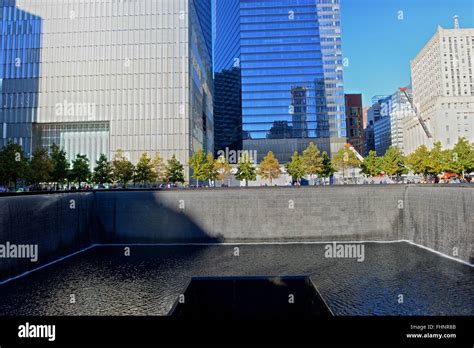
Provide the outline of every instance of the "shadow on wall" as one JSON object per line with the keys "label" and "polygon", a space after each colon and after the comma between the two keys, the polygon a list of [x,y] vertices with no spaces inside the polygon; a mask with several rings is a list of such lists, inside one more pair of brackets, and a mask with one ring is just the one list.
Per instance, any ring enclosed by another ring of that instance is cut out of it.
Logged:
{"label": "shadow on wall", "polygon": [[[93,225],[93,205],[94,197],[93,193],[79,193],[75,194],[65,194],[11,197],[0,197],[0,246],[3,256],[0,260],[0,280],[35,268],[89,246],[96,241]],[[32,256],[36,251],[37,261],[31,262]]]}
{"label": "shadow on wall", "polygon": [[319,189],[307,188],[281,188],[226,190],[193,190],[110,192],[95,192],[96,211],[100,240],[106,243],[148,243],[193,242],[294,241],[372,240],[399,240],[401,232],[402,212],[397,206],[399,200],[403,198],[405,187],[400,186],[379,190],[375,188],[323,188]]}
{"label": "shadow on wall", "polygon": [[[221,234],[212,235],[199,226],[190,214],[186,214],[186,200],[182,200],[173,192],[169,194],[153,192],[126,192],[106,193],[96,192],[96,221],[100,241],[106,243],[186,243],[199,242],[216,243],[225,240]],[[206,214],[205,207],[202,207],[202,214]]]}

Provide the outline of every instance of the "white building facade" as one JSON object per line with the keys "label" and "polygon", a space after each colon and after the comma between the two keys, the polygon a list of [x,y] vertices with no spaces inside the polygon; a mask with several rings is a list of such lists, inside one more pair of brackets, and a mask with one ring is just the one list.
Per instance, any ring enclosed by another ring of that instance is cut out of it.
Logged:
{"label": "white building facade", "polygon": [[135,163],[143,152],[153,157],[158,151],[165,160],[174,155],[186,166],[191,155],[200,148],[209,153],[213,151],[212,45],[211,34],[211,0],[132,0],[128,1],[102,0],[0,0],[2,14],[0,20],[2,26],[0,70],[0,124],[2,128],[0,147],[10,141],[21,143],[27,155],[39,147],[49,148],[54,142],[66,150],[69,160],[80,154],[88,155],[92,166],[102,152],[110,158],[120,149]]}
{"label": "white building facade", "polygon": [[431,149],[434,142],[440,141],[443,147],[447,149],[452,148],[460,137],[464,137],[470,141],[474,141],[474,91],[473,74],[474,28],[459,28],[457,15],[455,18],[455,29],[446,29],[439,27],[435,34],[411,63],[411,73],[414,103],[433,137],[429,139],[418,120],[414,117],[408,117],[403,120],[405,153],[409,154],[422,144]]}

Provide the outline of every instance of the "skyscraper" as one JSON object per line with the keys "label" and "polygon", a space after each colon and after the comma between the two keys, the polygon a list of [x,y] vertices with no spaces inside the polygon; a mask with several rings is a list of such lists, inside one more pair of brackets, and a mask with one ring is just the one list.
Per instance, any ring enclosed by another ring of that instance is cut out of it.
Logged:
{"label": "skyscraper", "polygon": [[452,148],[457,141],[459,137],[466,137],[470,142],[474,141],[474,87],[473,74],[474,64],[472,58],[474,54],[474,28],[459,28],[459,18],[454,16],[454,29],[445,29],[440,27],[411,63],[411,72],[414,103],[433,138],[428,138],[417,118],[406,118],[404,124],[405,152],[409,154],[422,144],[431,147],[435,141],[440,141],[444,148]]}
{"label": "skyscraper", "polygon": [[216,29],[215,60],[216,67],[221,56],[226,56],[226,64],[231,64],[231,58],[237,63],[241,73],[242,105],[242,127],[243,149],[257,151],[259,160],[271,149],[280,161],[285,162],[289,160],[294,151],[302,151],[312,140],[322,150],[334,153],[346,142],[346,124],[344,106],[339,0],[301,0],[297,2],[290,0],[264,0],[260,1],[246,0],[231,0],[229,1],[216,1],[216,28],[225,26],[226,35]]}
{"label": "skyscraper", "polygon": [[155,0],[111,1],[93,0],[71,1],[49,0],[1,0],[2,56],[0,75],[2,81],[0,122],[3,126],[1,144],[22,138],[27,153],[37,146],[49,147],[53,142],[63,147],[71,158],[79,153],[87,155],[93,162],[102,152],[110,156],[120,149],[129,155],[131,162],[137,161],[142,152],[147,152],[150,156],[159,151],[166,160],[174,154],[185,166],[191,153],[201,148],[213,152],[213,114],[211,0]]}
{"label": "skyscraper", "polygon": [[[380,116],[374,123],[374,138],[375,150],[378,155],[384,155],[390,146],[394,146],[403,152],[404,148],[403,123],[406,118],[414,119],[415,115],[409,102],[405,95],[402,91],[398,90],[391,95],[379,100],[380,110]],[[407,94],[411,97],[411,88],[409,85],[406,89]]]}
{"label": "skyscraper", "polygon": [[242,150],[242,91],[240,53],[240,0],[233,0],[219,1],[215,1],[214,16],[214,61],[213,59],[215,89],[214,98],[215,142],[215,152],[228,148],[230,150]]}
{"label": "skyscraper", "polygon": [[370,151],[376,151],[375,142],[375,129],[374,131],[375,123],[381,119],[382,115],[382,105],[384,104],[384,100],[391,98],[388,96],[378,95],[372,97],[372,105],[368,108],[367,113],[367,123],[366,127],[364,131],[365,147],[365,152],[364,150],[365,155],[368,155]]}
{"label": "skyscraper", "polygon": [[0,124],[1,128],[0,147],[5,146],[9,140],[22,145],[29,154],[32,146],[32,121],[37,118],[38,96],[40,70],[42,21],[40,17],[28,11],[16,8],[13,0],[0,0],[0,29],[1,33],[0,40]]}
{"label": "skyscraper", "polygon": [[364,154],[364,132],[362,100],[362,94],[345,94],[345,108],[347,119],[346,123],[347,125],[347,140],[360,154]]}
{"label": "skyscraper", "polygon": [[[404,93],[399,90],[393,93],[391,98],[390,119],[390,129],[391,145],[398,147],[401,151],[405,152],[405,144],[403,123],[406,118],[414,119],[415,115],[409,101],[406,97]],[[411,86],[408,86],[406,91],[410,98],[412,97],[412,91]]]}

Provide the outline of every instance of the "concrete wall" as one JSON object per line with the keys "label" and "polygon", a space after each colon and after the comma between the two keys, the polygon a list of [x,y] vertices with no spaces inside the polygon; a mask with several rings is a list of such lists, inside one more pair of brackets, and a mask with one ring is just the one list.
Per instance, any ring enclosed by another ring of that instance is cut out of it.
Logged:
{"label": "concrete wall", "polygon": [[[410,240],[450,256],[474,263],[474,235],[473,231],[474,187],[455,187],[398,185],[382,186],[367,186],[306,187],[294,188],[258,188],[218,190],[143,192],[96,192],[96,203],[103,240],[111,242],[135,242],[264,241],[281,240],[309,241],[358,240]],[[294,204],[294,209],[289,209],[291,200]],[[180,200],[184,209],[179,208]]]}
{"label": "concrete wall", "polygon": [[217,240],[224,241],[253,240],[311,240],[315,241],[334,240],[396,240],[402,237],[403,210],[399,208],[399,201],[403,200],[405,187],[392,185],[382,188],[377,186],[343,187],[258,188],[219,190],[140,192],[96,192],[96,200],[99,223],[109,241],[122,242],[127,241],[158,242]]}
{"label": "concrete wall", "polygon": [[28,259],[0,258],[0,280],[12,275],[18,274],[46,263],[90,245],[94,242],[92,223],[94,210],[94,193],[78,193],[74,194],[58,194],[26,196],[0,197],[0,245],[9,242],[13,244],[38,244],[38,262],[32,262]]}
{"label": "concrete wall", "polygon": [[450,187],[432,187],[410,186],[406,195],[407,209],[405,209],[404,222],[405,239],[411,240],[418,244],[428,247],[450,256],[456,257],[474,264],[474,188]]}
{"label": "concrete wall", "polygon": [[[0,243],[39,244],[39,262],[33,263],[24,259],[0,259],[0,280],[25,271],[98,242],[132,243],[201,242],[236,241],[314,241],[395,240],[406,239],[454,257],[474,263],[474,222],[472,213],[474,206],[474,188],[393,185],[389,186],[362,186],[262,188],[204,190],[181,190],[150,192],[140,191],[81,193],[4,197],[0,197]],[[75,204],[75,209],[70,208],[73,200]]]}

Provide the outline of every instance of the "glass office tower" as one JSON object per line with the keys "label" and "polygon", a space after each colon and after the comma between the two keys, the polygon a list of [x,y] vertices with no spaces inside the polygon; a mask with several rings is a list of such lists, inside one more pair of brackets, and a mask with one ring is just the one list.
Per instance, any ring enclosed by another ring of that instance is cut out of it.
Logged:
{"label": "glass office tower", "polygon": [[[271,149],[281,162],[287,162],[294,151],[302,151],[311,141],[316,143],[321,150],[334,153],[346,142],[346,128],[343,83],[339,0],[239,0],[239,9],[235,8],[235,1],[217,1],[215,61],[217,67],[218,58],[225,56],[228,64],[235,46],[239,47],[239,67],[241,71],[243,147],[248,150],[257,150],[259,160]],[[219,20],[229,38],[219,45],[219,35],[226,39],[226,34],[219,33]],[[233,25],[233,18],[238,15],[240,19],[237,28]]]}
{"label": "glass office tower", "polygon": [[[97,0],[0,0],[2,33],[2,105],[0,121],[4,126],[3,141],[33,138],[32,144],[25,143],[28,153],[36,146],[48,146],[53,143],[61,144],[71,158],[78,153],[86,154],[93,162],[101,152],[110,156],[120,149],[129,155],[131,161],[136,163],[141,153],[146,152],[152,157],[157,151],[166,159],[175,154],[183,164],[187,164],[189,156],[198,148],[213,152],[212,35],[211,0],[135,0],[121,1]],[[16,67],[14,59],[28,49],[33,63]],[[32,90],[32,111],[23,110],[26,96]],[[36,79],[38,85],[29,82],[27,78]]]}
{"label": "glass office tower", "polygon": [[41,18],[29,12],[16,8],[13,0],[0,0],[0,29],[1,33],[0,40],[0,147],[5,146],[9,140],[22,145],[28,154],[32,146],[32,123],[37,114],[38,99],[41,28],[42,24]]}
{"label": "glass office tower", "polygon": [[213,63],[214,71],[214,84],[215,88],[214,95],[215,142],[215,152],[222,150],[242,150],[242,98],[240,56],[240,0],[226,0],[224,1],[214,0],[214,59]]}

